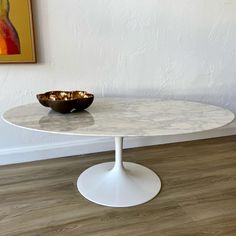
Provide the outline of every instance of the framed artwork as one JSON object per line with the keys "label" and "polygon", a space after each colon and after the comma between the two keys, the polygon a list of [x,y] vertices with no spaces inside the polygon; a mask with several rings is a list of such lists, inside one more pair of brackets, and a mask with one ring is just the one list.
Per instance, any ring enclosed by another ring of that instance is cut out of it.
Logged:
{"label": "framed artwork", "polygon": [[0,63],[35,63],[36,61],[35,49],[34,36],[32,15],[31,0],[0,0]]}

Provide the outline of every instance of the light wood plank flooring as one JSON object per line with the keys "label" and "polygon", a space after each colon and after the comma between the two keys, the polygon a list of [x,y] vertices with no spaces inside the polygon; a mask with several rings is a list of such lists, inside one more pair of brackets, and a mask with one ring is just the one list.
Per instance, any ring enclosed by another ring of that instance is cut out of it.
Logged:
{"label": "light wood plank flooring", "polygon": [[87,168],[95,164],[113,160],[113,152],[102,153],[69,158],[64,158],[0,167],[0,235],[20,235],[24,236],[39,235],[68,235],[85,236],[89,235],[102,236],[138,236],[142,235],[165,236],[204,236],[208,235],[221,236],[236,236],[236,136],[229,137],[181,143],[124,150],[124,159],[145,165],[153,170],[161,176],[163,186],[160,194],[150,202],[139,206],[128,208],[110,208],[97,205],[86,200],[77,192],[76,183],[78,175]]}

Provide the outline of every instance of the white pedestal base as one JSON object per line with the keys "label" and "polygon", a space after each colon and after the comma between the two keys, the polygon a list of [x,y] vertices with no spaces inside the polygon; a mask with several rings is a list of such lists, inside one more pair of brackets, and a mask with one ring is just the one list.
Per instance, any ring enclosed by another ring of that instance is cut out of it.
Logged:
{"label": "white pedestal base", "polygon": [[154,172],[147,168],[141,165],[129,162],[125,162],[122,164],[122,168],[118,168],[114,167],[114,162],[107,162],[109,163],[104,163],[93,166],[84,171],[79,177],[77,182],[77,186],[80,193],[86,198],[91,201],[101,205],[113,207],[128,207],[138,205],[146,202],[154,198],[159,192],[161,188],[161,182],[158,176]]}

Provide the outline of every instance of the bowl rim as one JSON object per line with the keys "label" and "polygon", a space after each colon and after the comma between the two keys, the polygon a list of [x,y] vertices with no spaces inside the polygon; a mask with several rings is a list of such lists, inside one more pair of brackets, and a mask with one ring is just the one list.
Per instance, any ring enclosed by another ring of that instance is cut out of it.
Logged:
{"label": "bowl rim", "polygon": [[[45,101],[60,102],[66,102],[78,100],[89,99],[94,98],[94,94],[90,93],[86,91],[80,90],[74,90],[70,91],[66,90],[52,90],[50,91],[46,91],[48,92],[36,94],[36,96],[38,100],[41,99]],[[63,92],[68,93],[79,92],[83,92],[87,95],[88,95],[90,96],[86,98],[84,97],[76,98],[65,100],[53,100],[47,97],[46,96],[51,93],[55,93],[56,92],[60,93]]]}

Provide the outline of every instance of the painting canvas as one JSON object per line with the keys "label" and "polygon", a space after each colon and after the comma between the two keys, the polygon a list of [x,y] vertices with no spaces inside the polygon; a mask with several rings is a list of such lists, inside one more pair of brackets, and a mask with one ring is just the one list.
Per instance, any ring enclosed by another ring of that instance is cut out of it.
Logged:
{"label": "painting canvas", "polygon": [[0,63],[31,63],[36,62],[35,50],[34,39],[33,27],[31,7],[31,0],[0,0]]}

